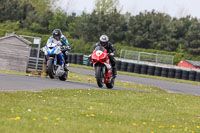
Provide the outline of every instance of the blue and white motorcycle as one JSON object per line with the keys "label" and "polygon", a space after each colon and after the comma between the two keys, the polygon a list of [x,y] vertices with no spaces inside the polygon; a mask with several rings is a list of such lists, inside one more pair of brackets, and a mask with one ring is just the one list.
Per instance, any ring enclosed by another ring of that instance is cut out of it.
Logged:
{"label": "blue and white motorcycle", "polygon": [[62,54],[61,48],[62,48],[61,42],[56,40],[57,39],[53,39],[49,41],[46,46],[42,48],[42,50],[44,53],[46,58],[47,64],[47,73],[51,79],[55,79],[53,78],[57,77],[61,80],[64,81],[66,80],[68,75],[68,71],[63,68],[64,67],[57,64],[59,64],[58,55],[58,54]]}

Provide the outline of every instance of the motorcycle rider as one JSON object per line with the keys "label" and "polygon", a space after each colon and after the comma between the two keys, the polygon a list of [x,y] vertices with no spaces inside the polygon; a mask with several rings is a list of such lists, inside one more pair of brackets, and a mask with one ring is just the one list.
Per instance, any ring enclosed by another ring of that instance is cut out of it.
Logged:
{"label": "motorcycle rider", "polygon": [[98,46],[103,46],[107,51],[109,53],[108,56],[110,60],[112,67],[112,74],[113,78],[116,78],[117,73],[116,64],[116,59],[114,57],[117,53],[116,49],[115,48],[111,42],[110,43],[109,39],[107,35],[101,35],[99,39],[99,42],[96,43],[94,47],[94,49]]}
{"label": "motorcycle rider", "polygon": [[[62,33],[60,29],[54,29],[52,33],[52,36],[50,36],[47,42],[47,43],[53,39],[55,39],[60,43],[62,51],[62,54],[58,54],[59,65],[63,66],[65,60],[65,64],[64,69],[68,71],[69,62],[68,61],[68,57],[69,59],[68,55],[68,51],[72,50],[71,49],[71,48],[68,41],[64,35]],[[64,56],[64,60],[63,58]]]}

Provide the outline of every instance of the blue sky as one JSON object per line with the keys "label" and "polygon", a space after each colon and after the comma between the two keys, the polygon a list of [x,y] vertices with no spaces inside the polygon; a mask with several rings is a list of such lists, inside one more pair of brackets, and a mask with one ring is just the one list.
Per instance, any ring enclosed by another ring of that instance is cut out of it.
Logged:
{"label": "blue sky", "polygon": [[[142,12],[145,10],[151,11],[153,9],[157,10],[155,11],[163,12],[169,14],[174,17],[174,16],[178,17],[182,17],[187,15],[191,15],[191,16],[200,18],[200,0],[119,0],[120,4],[120,5],[122,8],[122,13],[129,11],[132,15],[134,15],[139,14],[137,13]],[[73,11],[78,12],[82,12],[84,9],[86,12],[90,12],[94,9],[95,1],[96,0],[59,0],[61,1],[57,4],[60,6],[65,10],[66,10],[69,12]]]}

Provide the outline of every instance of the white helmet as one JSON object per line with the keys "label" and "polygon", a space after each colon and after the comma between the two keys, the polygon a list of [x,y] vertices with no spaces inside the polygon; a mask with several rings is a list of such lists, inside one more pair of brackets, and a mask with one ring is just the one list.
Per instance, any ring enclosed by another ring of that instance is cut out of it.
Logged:
{"label": "white helmet", "polygon": [[106,35],[101,35],[100,40],[99,38],[100,42],[102,42],[107,43],[109,40],[108,36]]}

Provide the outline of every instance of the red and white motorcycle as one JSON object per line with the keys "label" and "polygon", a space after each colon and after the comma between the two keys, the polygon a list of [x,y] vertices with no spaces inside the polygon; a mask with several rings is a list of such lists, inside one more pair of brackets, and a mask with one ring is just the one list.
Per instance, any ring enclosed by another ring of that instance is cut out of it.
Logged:
{"label": "red and white motorcycle", "polygon": [[95,71],[96,81],[97,79],[97,84],[100,88],[103,87],[104,83],[105,83],[107,88],[113,88],[114,86],[114,78],[112,76],[112,68],[109,57],[108,56],[107,50],[102,46],[97,46],[94,50],[90,58],[92,59],[93,65]]}

